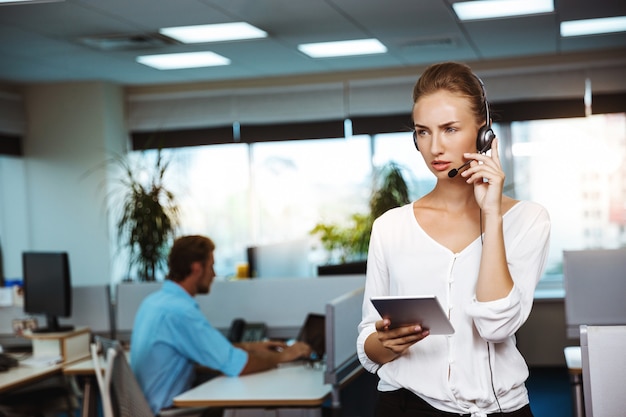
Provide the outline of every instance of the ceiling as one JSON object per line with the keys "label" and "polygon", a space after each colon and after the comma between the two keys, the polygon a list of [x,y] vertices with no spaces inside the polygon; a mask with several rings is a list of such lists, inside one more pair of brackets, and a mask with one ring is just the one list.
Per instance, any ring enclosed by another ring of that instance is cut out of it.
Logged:
{"label": "ceiling", "polygon": [[[626,33],[564,39],[559,37],[559,22],[569,20],[626,15],[626,2],[622,0],[555,0],[556,12],[551,14],[486,21],[460,22],[453,13],[450,0],[68,0],[61,2],[0,5],[0,82],[12,84],[71,81],[101,80],[128,86],[231,81],[366,71],[394,71],[445,60],[455,60],[469,63],[543,58],[610,49],[617,58],[626,56]],[[188,45],[162,43],[153,37],[160,27],[230,22],[245,21],[269,33],[269,38],[258,40]],[[387,54],[313,60],[299,52],[295,46],[301,43],[370,38],[378,38],[389,49]],[[233,60],[230,66],[160,71],[135,62],[136,55],[194,51],[209,50]],[[89,45],[85,39],[118,37],[115,49],[110,42],[99,42],[107,47]]]}

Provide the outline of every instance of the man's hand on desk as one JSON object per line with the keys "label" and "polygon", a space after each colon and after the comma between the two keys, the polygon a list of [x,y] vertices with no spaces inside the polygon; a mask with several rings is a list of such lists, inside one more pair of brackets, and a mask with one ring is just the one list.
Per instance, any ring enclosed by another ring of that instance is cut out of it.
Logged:
{"label": "man's hand on desk", "polygon": [[280,341],[264,341],[260,342],[247,342],[236,345],[248,352],[248,361],[241,373],[241,375],[267,370],[275,367],[280,363],[290,362],[300,359],[307,358],[311,355],[312,349],[307,343],[297,341],[292,344],[288,344]]}

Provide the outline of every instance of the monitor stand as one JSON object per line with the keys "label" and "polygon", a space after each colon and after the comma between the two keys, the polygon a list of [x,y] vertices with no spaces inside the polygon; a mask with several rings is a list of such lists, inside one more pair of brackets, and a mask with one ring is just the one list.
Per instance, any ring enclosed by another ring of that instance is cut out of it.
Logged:
{"label": "monitor stand", "polygon": [[46,320],[47,322],[47,327],[41,328],[33,329],[32,333],[56,333],[69,332],[74,330],[74,326],[70,325],[60,325],[57,316],[48,315]]}
{"label": "monitor stand", "polygon": [[41,358],[45,357],[52,358],[58,358],[62,362],[67,362],[88,357],[91,333],[89,327],[81,327],[69,332],[28,333],[24,333],[24,337],[32,340],[33,358]]}

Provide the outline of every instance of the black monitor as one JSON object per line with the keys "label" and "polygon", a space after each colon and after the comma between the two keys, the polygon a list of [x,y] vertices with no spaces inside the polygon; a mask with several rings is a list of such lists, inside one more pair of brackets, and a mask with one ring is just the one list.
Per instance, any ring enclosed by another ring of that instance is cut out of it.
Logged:
{"label": "black monitor", "polygon": [[34,332],[63,332],[73,330],[73,326],[59,326],[58,317],[71,317],[71,308],[72,302],[71,298],[72,290],[68,256],[67,252],[23,252],[23,261],[24,309],[26,314],[45,315],[47,320],[47,327],[38,327]]}

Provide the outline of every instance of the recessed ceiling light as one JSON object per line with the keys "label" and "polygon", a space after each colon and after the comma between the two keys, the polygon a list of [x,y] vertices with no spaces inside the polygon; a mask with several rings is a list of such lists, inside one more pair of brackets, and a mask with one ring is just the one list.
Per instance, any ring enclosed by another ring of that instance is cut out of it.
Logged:
{"label": "recessed ceiling light", "polygon": [[600,18],[561,22],[560,27],[560,32],[562,37],[579,36],[620,32],[626,31],[626,16],[617,16],[619,17]]}
{"label": "recessed ceiling light", "polygon": [[53,2],[62,2],[66,0],[0,0],[0,5],[22,4],[42,3]]}
{"label": "recessed ceiling light", "polygon": [[267,33],[245,22],[237,22],[233,23],[212,24],[188,26],[161,28],[158,32],[164,35],[183,43],[192,43],[219,42],[237,40],[263,38],[267,37]]}
{"label": "recessed ceiling light", "polygon": [[227,58],[209,51],[201,52],[181,53],[153,55],[137,56],[136,61],[142,64],[161,70],[165,70],[189,68],[229,65],[231,61]]}
{"label": "recessed ceiling light", "polygon": [[479,0],[477,1],[468,1],[453,3],[452,6],[459,19],[463,21],[470,20],[477,20],[529,15],[549,13],[554,12],[554,4],[553,0]]}
{"label": "recessed ceiling light", "polygon": [[375,39],[363,39],[357,40],[330,42],[312,43],[298,45],[298,49],[309,56],[315,58],[362,55],[386,53],[387,49],[381,42]]}

